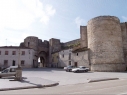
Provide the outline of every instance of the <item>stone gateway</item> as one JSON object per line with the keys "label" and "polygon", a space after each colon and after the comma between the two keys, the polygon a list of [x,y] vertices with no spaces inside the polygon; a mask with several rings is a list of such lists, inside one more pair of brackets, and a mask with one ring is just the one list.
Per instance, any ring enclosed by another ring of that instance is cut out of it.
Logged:
{"label": "stone gateway", "polygon": [[[31,62],[29,67],[34,67],[36,68],[40,66],[41,67],[57,67],[62,68],[65,66],[71,65],[78,66],[84,66],[88,67],[93,71],[123,71],[127,70],[127,23],[125,22],[120,22],[119,18],[118,18],[114,16],[99,16],[89,20],[86,26],[80,26],[80,37],[79,39],[75,39],[71,41],[62,43],[60,39],[52,38],[47,41],[45,40],[43,41],[37,37],[33,36],[30,36],[24,39],[24,42],[20,43],[20,46],[16,48],[19,49],[28,49],[25,54],[30,56],[31,55],[33,56],[29,58],[29,62]],[[13,63],[17,64],[13,57],[9,58],[7,54],[6,57],[10,59],[6,60],[4,56],[5,48],[8,53],[12,51],[11,49],[13,48],[13,50],[16,54],[20,54],[21,53],[16,53],[16,50],[14,50],[15,47],[9,47],[5,46],[7,47],[0,47],[0,63],[1,66],[5,65],[8,66],[8,62],[12,62],[13,59]],[[23,67],[28,66],[26,65],[29,64],[24,62],[28,60],[27,57],[21,57],[23,61]],[[1,64],[1,63],[5,62],[7,64]],[[30,54],[30,49],[31,51],[34,50]],[[37,61],[40,60],[40,62]]]}

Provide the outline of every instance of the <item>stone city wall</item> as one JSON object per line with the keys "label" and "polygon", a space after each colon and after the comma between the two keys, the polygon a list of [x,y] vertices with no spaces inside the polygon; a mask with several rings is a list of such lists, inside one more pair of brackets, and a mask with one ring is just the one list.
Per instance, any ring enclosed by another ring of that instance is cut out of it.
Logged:
{"label": "stone city wall", "polygon": [[71,45],[80,43],[80,39],[75,39],[77,40],[73,40],[68,42],[63,43],[63,45],[64,47],[69,46]]}
{"label": "stone city wall", "polygon": [[127,23],[126,22],[124,23],[119,24],[121,25],[121,29],[122,35],[123,45],[124,57],[126,65],[127,67]]}
{"label": "stone city wall", "polygon": [[[120,22],[118,18],[113,16],[102,16],[91,19],[88,23],[87,27],[88,41],[88,48],[90,48],[90,61],[93,67],[91,67],[91,70],[97,71],[95,70],[102,71],[106,71],[104,70],[113,71],[111,70],[117,71],[116,67],[112,66],[115,64],[122,64],[124,63],[123,50],[122,36]],[[110,64],[110,68],[107,66],[106,68],[105,64]],[[99,68],[100,66],[104,69]],[[125,70],[125,68],[121,68],[124,70]],[[121,67],[123,66],[119,66],[118,68]],[[98,67],[98,69],[95,68]]]}
{"label": "stone city wall", "polygon": [[35,50],[39,49],[38,48],[38,37],[30,36],[25,39],[24,40],[24,44],[26,47],[33,48]]}
{"label": "stone city wall", "polygon": [[87,42],[87,26],[80,26],[80,39],[81,47],[88,47]]}

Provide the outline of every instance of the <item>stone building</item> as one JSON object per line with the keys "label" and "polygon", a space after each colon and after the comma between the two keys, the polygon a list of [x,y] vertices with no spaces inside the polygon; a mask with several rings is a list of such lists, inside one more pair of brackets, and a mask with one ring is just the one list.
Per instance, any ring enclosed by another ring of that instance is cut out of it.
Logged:
{"label": "stone building", "polygon": [[80,66],[84,66],[89,67],[90,65],[88,58],[88,51],[83,48],[83,49],[76,50],[70,49],[66,49],[59,52],[59,58],[58,67],[64,67],[70,65],[72,65],[76,67]]}
{"label": "stone building", "polygon": [[[52,38],[47,41],[45,40],[43,41],[37,37],[33,36],[30,36],[24,39],[24,40],[20,45],[19,47],[23,47],[32,48],[35,52],[34,56],[34,60],[36,60],[40,59],[41,66],[44,67],[63,67],[69,65],[73,65],[77,66],[81,65],[89,67],[93,71],[125,71],[127,68],[127,23],[125,22],[120,22],[119,18],[118,18],[114,16],[100,16],[92,19],[88,21],[87,26],[80,26],[80,38],[75,40],[63,43],[59,40],[61,39]],[[38,61],[34,61],[34,67],[38,67]],[[63,57],[64,54],[64,59]]]}
{"label": "stone building", "polygon": [[33,56],[35,56],[35,60],[37,60],[37,61],[34,62],[34,67],[38,67],[38,63],[38,59],[40,59],[40,65],[41,67],[45,67],[49,64],[47,64],[49,61],[49,53],[48,55],[49,47],[49,42],[45,40],[44,39],[43,43],[41,39],[37,39],[39,38],[34,36],[30,36],[26,38],[25,37],[24,42],[20,43],[20,47],[26,47],[31,48],[35,51],[35,55]]}
{"label": "stone building", "polygon": [[[80,29],[80,39],[79,44],[80,42],[80,47],[76,49],[81,50],[83,47],[86,48],[87,54],[82,54],[84,55],[88,55],[87,61],[89,62],[89,67],[90,67],[92,71],[125,71],[127,68],[127,23],[120,23],[120,21],[117,17],[113,16],[101,16],[93,18],[89,21],[88,22],[87,26],[81,26]],[[62,64],[67,64],[64,59],[64,63]],[[72,50],[75,51],[74,47],[73,46]],[[79,59],[73,58],[77,61]],[[86,62],[84,60],[84,66]],[[64,44],[63,46],[65,47]],[[69,57],[69,52],[68,55]],[[67,59],[66,57],[65,59]]]}

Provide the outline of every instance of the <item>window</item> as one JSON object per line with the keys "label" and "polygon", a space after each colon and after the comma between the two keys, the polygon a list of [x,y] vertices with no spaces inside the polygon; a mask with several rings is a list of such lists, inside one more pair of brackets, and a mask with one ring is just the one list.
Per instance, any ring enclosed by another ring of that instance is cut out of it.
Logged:
{"label": "window", "polygon": [[30,44],[30,43],[29,41],[28,44],[28,48]]}
{"label": "window", "polygon": [[0,50],[0,54],[1,56],[1,52]]}
{"label": "window", "polygon": [[11,72],[16,72],[16,69],[15,68],[11,68],[10,71]]}
{"label": "window", "polygon": [[25,55],[25,51],[22,51],[22,55]]}
{"label": "window", "polygon": [[64,55],[63,53],[63,57],[64,59]]}
{"label": "window", "polygon": [[8,55],[8,51],[5,51],[5,55]]}
{"label": "window", "polygon": [[54,62],[54,56],[52,59],[52,62]]}
{"label": "window", "polygon": [[69,61],[69,65],[71,65],[71,61]]}
{"label": "window", "polygon": [[4,66],[7,67],[8,65],[8,60],[4,60]]}
{"label": "window", "polygon": [[71,60],[71,53],[69,53],[69,60]]}
{"label": "window", "polygon": [[21,66],[24,66],[25,65],[25,61],[23,60],[21,60]]}
{"label": "window", "polygon": [[30,51],[29,49],[29,53],[30,55]]}
{"label": "window", "polygon": [[16,55],[16,51],[12,51],[12,55]]}

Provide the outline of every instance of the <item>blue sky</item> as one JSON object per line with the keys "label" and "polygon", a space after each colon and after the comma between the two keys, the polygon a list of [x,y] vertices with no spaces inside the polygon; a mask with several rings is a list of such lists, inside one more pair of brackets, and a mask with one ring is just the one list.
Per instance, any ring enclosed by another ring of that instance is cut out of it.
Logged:
{"label": "blue sky", "polygon": [[80,25],[85,26],[86,26],[88,21],[93,18],[97,16],[109,15],[113,16],[117,16],[120,20],[122,22],[126,22],[127,20],[127,0],[0,0],[0,46],[3,46],[8,45],[6,46],[14,45],[12,46],[18,45],[28,36],[36,36],[41,39],[44,40],[48,40],[51,38],[56,38],[61,40],[61,42],[65,42],[80,38]]}

